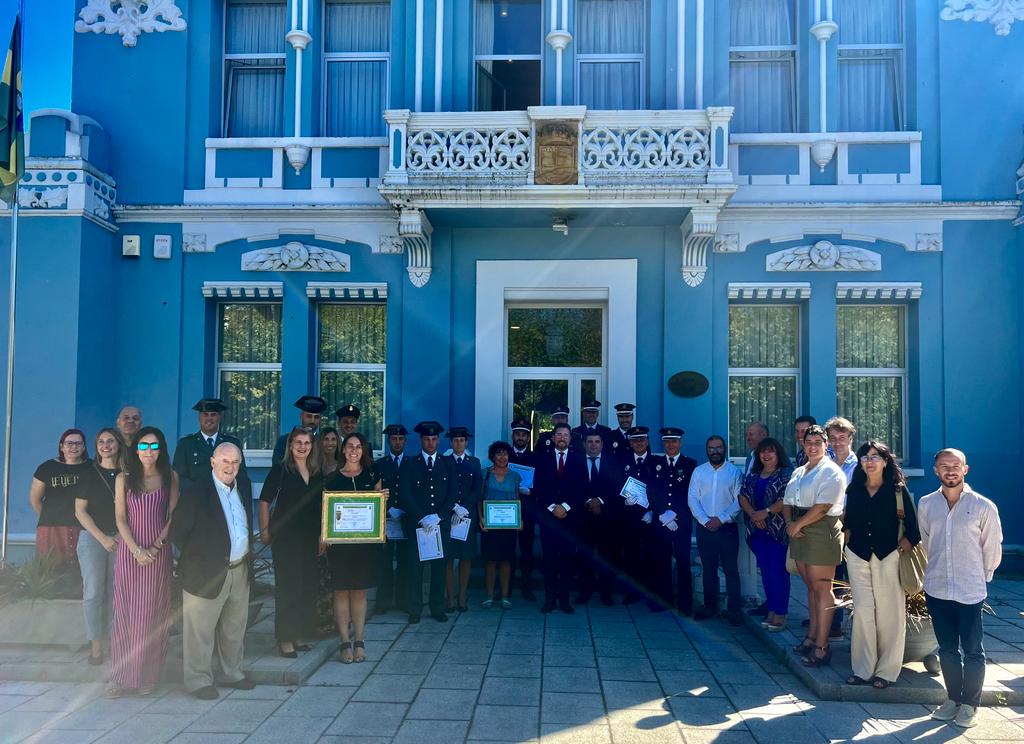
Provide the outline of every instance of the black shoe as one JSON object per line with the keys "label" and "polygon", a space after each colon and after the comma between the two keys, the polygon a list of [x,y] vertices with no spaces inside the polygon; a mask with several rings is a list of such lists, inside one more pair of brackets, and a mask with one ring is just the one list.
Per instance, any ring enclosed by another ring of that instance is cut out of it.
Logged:
{"label": "black shoe", "polygon": [[623,605],[630,605],[640,601],[642,597],[638,594],[634,593],[628,593],[623,600]]}
{"label": "black shoe", "polygon": [[605,606],[614,606],[615,602],[613,598],[610,594],[603,594],[600,598],[601,603]]}
{"label": "black shoe", "polygon": [[521,593],[522,598],[527,601],[533,602],[537,600],[536,596],[533,591],[528,588],[524,588]]}
{"label": "black shoe", "polygon": [[243,677],[242,679],[228,682],[223,682],[222,685],[229,688],[246,691],[248,690],[252,690],[256,687],[256,683],[251,679],[247,677]]}
{"label": "black shoe", "polygon": [[568,614],[574,614],[575,610],[571,603],[567,601],[560,602],[560,608],[563,613]]}
{"label": "black shoe", "polygon": [[754,617],[766,617],[768,614],[768,609],[767,604],[768,603],[764,602],[757,607],[747,610],[747,615]]}
{"label": "black shoe", "polygon": [[726,614],[726,617],[730,625],[737,627],[741,627],[744,623],[743,618],[741,612],[737,610],[738,611],[731,611]]}
{"label": "black shoe", "polygon": [[408,618],[408,624],[412,625],[420,623],[422,617],[418,614],[410,614]]}
{"label": "black shoe", "polygon": [[584,605],[589,602],[592,596],[592,592],[587,592],[578,594],[574,600],[575,604],[580,604]]}
{"label": "black shoe", "polygon": [[706,606],[700,606],[694,613],[694,618],[698,620],[704,620],[714,618],[717,614],[717,610],[715,610]]}
{"label": "black shoe", "polygon": [[202,700],[214,700],[220,697],[219,692],[215,686],[205,686],[191,692],[191,695]]}
{"label": "black shoe", "polygon": [[431,618],[438,622],[448,622],[448,615],[438,609],[437,611],[431,611]]}
{"label": "black shoe", "polygon": [[307,644],[300,643],[298,644],[294,644],[294,648],[297,652],[302,653],[307,652],[311,650],[311,646]]}
{"label": "black shoe", "polygon": [[555,603],[550,601],[545,601],[540,608],[540,612],[543,614],[547,614],[552,612],[555,608]]}

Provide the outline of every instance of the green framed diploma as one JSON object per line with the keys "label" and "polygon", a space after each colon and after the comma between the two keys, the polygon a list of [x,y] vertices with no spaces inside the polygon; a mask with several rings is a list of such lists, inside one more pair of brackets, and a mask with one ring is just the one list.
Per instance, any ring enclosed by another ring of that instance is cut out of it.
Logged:
{"label": "green framed diploma", "polygon": [[386,507],[384,495],[380,492],[325,491],[323,495],[321,539],[325,544],[382,543],[386,540]]}
{"label": "green framed diploma", "polygon": [[522,513],[520,500],[485,500],[483,504],[484,518],[484,527],[489,530],[504,529],[518,530],[522,528]]}

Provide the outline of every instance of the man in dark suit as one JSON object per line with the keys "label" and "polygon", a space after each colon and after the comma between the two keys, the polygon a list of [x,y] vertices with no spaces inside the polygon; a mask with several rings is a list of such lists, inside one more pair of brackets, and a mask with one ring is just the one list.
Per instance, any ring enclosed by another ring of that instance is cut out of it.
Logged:
{"label": "man in dark suit", "polygon": [[616,554],[617,538],[613,531],[622,510],[622,498],[619,494],[621,484],[616,473],[616,466],[603,452],[604,441],[600,432],[593,430],[587,434],[585,441],[586,452],[587,484],[584,497],[584,508],[580,519],[577,558],[578,583],[579,593],[576,598],[576,604],[586,604],[596,588],[604,605],[609,606],[614,604],[612,593],[616,571],[620,564]]}
{"label": "man in dark suit", "polygon": [[376,595],[375,614],[385,614],[392,606],[403,612],[408,612],[408,595],[410,579],[410,562],[413,556],[409,551],[410,530],[398,501],[401,467],[405,459],[404,450],[408,431],[402,424],[390,424],[382,431],[386,438],[388,450],[375,463],[382,480],[382,487],[396,496],[388,510],[389,518],[400,519],[405,540],[389,537],[384,546],[383,557],[383,568]]}
{"label": "man in dark suit", "polygon": [[[220,431],[220,427],[226,406],[218,398],[202,398],[192,408],[198,415],[199,431],[179,439],[174,453],[173,468],[179,475],[180,491],[184,491],[194,482],[203,481],[211,472],[210,462],[214,449],[220,444],[226,442],[235,444],[241,452],[242,444],[238,438]],[[245,471],[244,455],[241,464],[241,472]]]}
{"label": "man in dark suit", "polygon": [[[658,458],[660,467],[655,470],[656,487],[653,492],[652,508],[653,518],[648,531],[647,563],[650,573],[652,591],[659,610],[675,606],[683,617],[689,617],[693,611],[693,585],[691,571],[691,555],[693,520],[687,501],[691,475],[698,465],[697,461],[681,454],[682,428],[666,427],[660,430],[665,455]],[[677,575],[675,593],[672,586],[672,562],[674,556]]]}
{"label": "man in dark suit", "polygon": [[252,548],[252,494],[250,481],[241,472],[241,450],[233,443],[221,443],[213,452],[210,475],[190,486],[181,496],[171,522],[170,537],[180,552],[178,570],[183,590],[183,640],[185,689],[199,699],[212,700],[220,696],[213,680],[212,657],[217,654],[225,686],[245,690],[253,689],[254,684],[242,671],[244,638],[248,617]]}
{"label": "man in dark suit", "polygon": [[586,453],[586,437],[592,433],[598,433],[602,438],[603,442],[607,443],[612,430],[598,421],[601,406],[601,402],[597,400],[591,400],[582,407],[582,424],[572,430],[573,434],[573,441],[578,443],[580,453]]}
{"label": "man in dark suit", "polygon": [[543,565],[545,600],[540,612],[549,614],[557,604],[564,613],[572,614],[574,609],[569,600],[570,587],[576,560],[575,551],[576,529],[582,514],[584,493],[587,483],[585,460],[579,453],[570,450],[571,430],[567,423],[559,423],[553,429],[553,452],[537,454],[534,486],[543,550]]}
{"label": "man in dark suit", "polygon": [[445,554],[450,550],[450,514],[457,496],[457,480],[453,462],[437,452],[439,436],[445,427],[435,421],[422,421],[413,430],[420,435],[421,453],[417,456],[404,459],[399,475],[399,504],[406,514],[410,531],[410,545],[412,565],[410,571],[409,624],[419,623],[422,609],[422,592],[424,563],[428,563],[430,585],[428,598],[431,617],[440,622],[446,622],[448,618],[444,611],[445,557],[423,562],[419,560],[415,529],[421,527],[428,531],[440,530]]}
{"label": "man in dark suit", "polygon": [[634,424],[635,410],[636,406],[631,403],[620,403],[615,405],[617,421],[617,428],[611,429],[606,438],[606,454],[619,459],[628,459],[631,452],[627,432]]}
{"label": "man in dark suit", "polygon": [[[299,409],[299,427],[309,432],[316,439],[319,434],[323,413],[327,408],[327,402],[322,398],[317,396],[305,395],[296,400],[293,406]],[[272,454],[272,463],[277,464],[283,460],[289,431],[279,437]]]}
{"label": "man in dark suit", "polygon": [[[521,503],[523,524],[518,536],[520,583],[521,594],[524,600],[535,601],[536,597],[532,589],[532,576],[534,568],[534,549],[537,521],[536,506],[532,489],[520,487],[519,494]],[[529,467],[534,466],[534,454],[529,448],[532,428],[527,419],[515,419],[511,425],[511,435],[513,452],[509,462]]]}
{"label": "man in dark suit", "polygon": [[[632,604],[640,600],[648,588],[649,580],[645,558],[644,542],[647,535],[647,528],[653,518],[650,506],[623,503],[619,533],[623,556],[623,564],[629,585],[623,603]],[[649,446],[649,429],[645,426],[633,426],[628,431],[629,450],[620,456],[622,483],[631,477],[645,484],[649,504],[656,486],[654,479],[657,458],[651,454]]]}
{"label": "man in dark suit", "polygon": [[[568,425],[570,410],[568,406],[564,405],[558,405],[550,412],[552,423],[552,430],[547,431],[543,431],[538,434],[537,441],[533,451],[538,454],[546,454],[554,451],[554,428],[560,424],[564,424]],[[570,437],[570,448],[578,452],[582,452],[582,440],[575,434],[571,432]]]}

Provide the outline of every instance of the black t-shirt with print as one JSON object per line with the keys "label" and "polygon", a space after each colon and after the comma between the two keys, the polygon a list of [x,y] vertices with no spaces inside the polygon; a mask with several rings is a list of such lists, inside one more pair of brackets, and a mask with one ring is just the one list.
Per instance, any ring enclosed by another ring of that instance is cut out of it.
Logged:
{"label": "black t-shirt with print", "polygon": [[44,484],[42,507],[37,526],[50,526],[81,527],[75,515],[75,498],[85,498],[86,486],[92,479],[93,465],[92,460],[77,464],[70,464],[52,458],[41,464],[36,470],[33,477]]}

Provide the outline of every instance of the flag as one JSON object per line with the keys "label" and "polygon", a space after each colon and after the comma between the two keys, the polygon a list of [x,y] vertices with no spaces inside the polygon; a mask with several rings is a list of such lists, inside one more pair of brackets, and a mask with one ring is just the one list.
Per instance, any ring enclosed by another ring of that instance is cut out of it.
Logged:
{"label": "flag", "polygon": [[24,156],[24,127],[22,105],[22,92],[20,18],[16,17],[0,80],[0,197],[11,206],[16,199],[17,185],[25,171]]}

